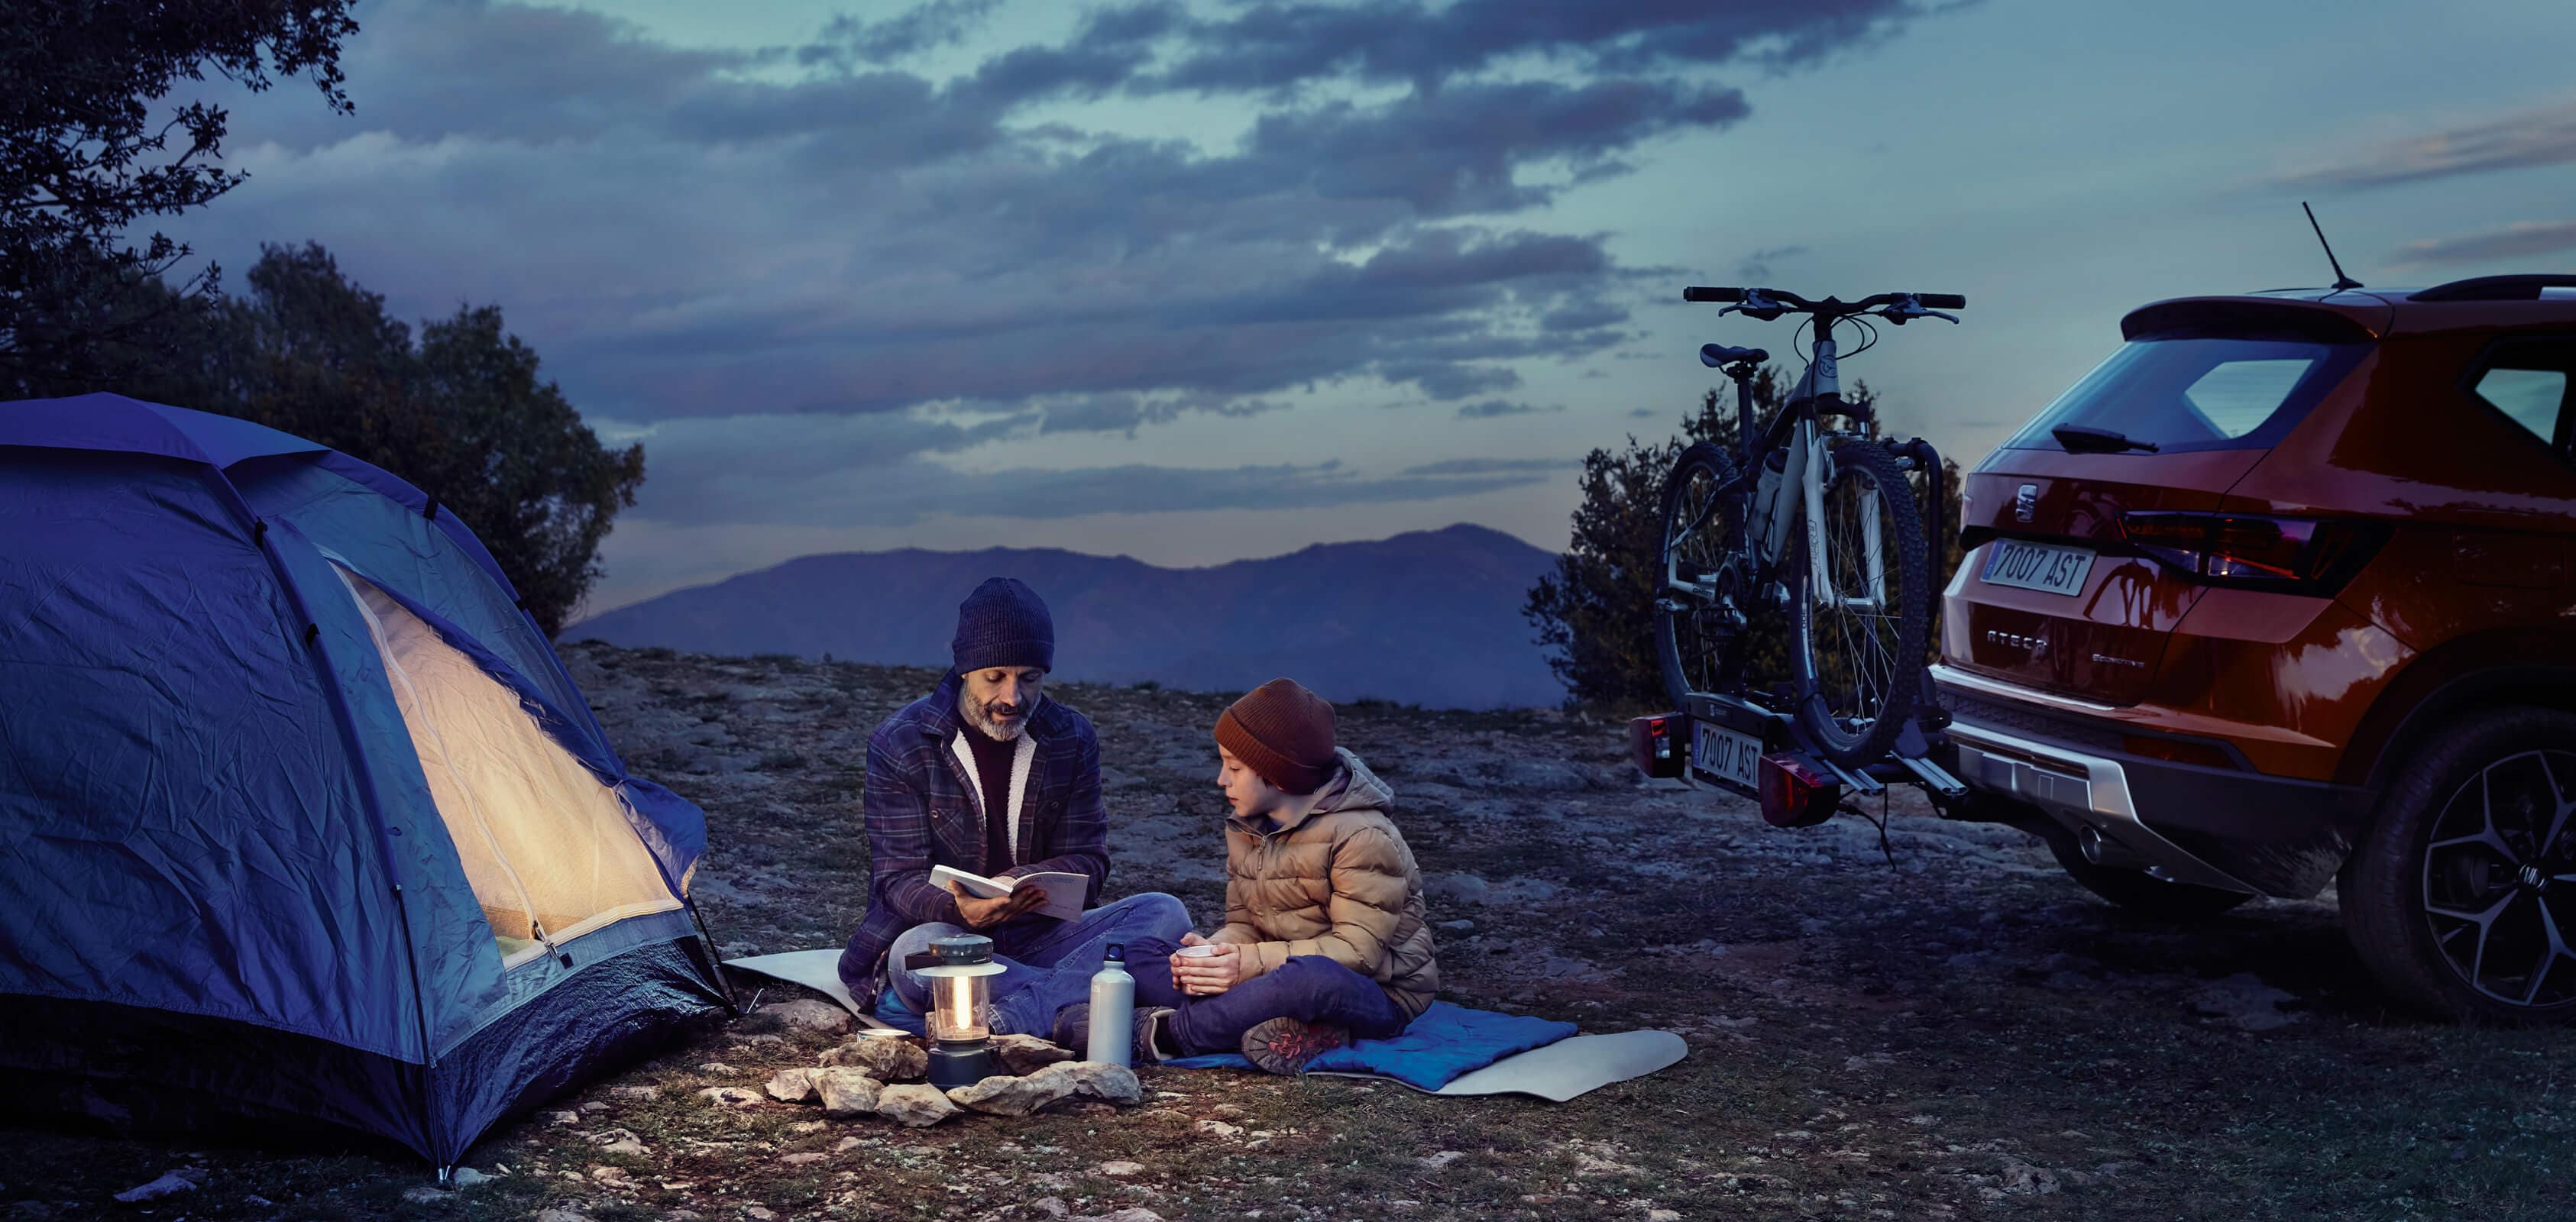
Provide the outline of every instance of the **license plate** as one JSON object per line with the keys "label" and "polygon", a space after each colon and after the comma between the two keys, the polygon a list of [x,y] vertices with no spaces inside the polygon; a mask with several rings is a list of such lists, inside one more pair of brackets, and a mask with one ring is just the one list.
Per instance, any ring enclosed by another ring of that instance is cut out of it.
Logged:
{"label": "license plate", "polygon": [[1695,721],[1692,760],[1694,766],[1721,779],[1737,783],[1749,788],[1758,788],[1756,766],[1763,752],[1763,744],[1758,738],[1706,721]]}
{"label": "license plate", "polygon": [[2088,549],[2008,539],[1995,540],[1980,576],[1985,583],[2069,596],[2080,594],[2095,554]]}

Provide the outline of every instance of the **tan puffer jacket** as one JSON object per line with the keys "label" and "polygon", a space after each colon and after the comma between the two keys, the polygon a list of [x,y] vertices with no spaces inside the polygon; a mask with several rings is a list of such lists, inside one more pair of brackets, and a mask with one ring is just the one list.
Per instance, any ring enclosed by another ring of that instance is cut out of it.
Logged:
{"label": "tan puffer jacket", "polygon": [[1226,923],[1210,940],[1245,946],[1247,974],[1266,974],[1294,956],[1323,955],[1375,980],[1408,1016],[1417,1016],[1434,1000],[1438,985],[1434,942],[1428,926],[1419,870],[1410,849],[1388,816],[1394,794],[1353,753],[1337,748],[1340,765],[1307,814],[1273,831],[1268,818],[1228,820]]}

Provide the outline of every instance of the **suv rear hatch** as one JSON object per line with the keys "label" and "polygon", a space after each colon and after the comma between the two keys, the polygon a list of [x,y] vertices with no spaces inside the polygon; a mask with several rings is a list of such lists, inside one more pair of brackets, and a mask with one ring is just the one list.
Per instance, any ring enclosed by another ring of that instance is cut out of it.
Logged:
{"label": "suv rear hatch", "polygon": [[2154,680],[2167,638],[2208,584],[2303,564],[2304,524],[2218,515],[2223,495],[2357,366],[2371,348],[2371,331],[2346,311],[2284,301],[2224,297],[2159,303],[2132,313],[2123,325],[2129,341],[1979,464],[1966,480],[1961,517],[1970,556],[1948,590],[1943,617],[1943,660],[1964,671],[2105,705],[2134,705]]}

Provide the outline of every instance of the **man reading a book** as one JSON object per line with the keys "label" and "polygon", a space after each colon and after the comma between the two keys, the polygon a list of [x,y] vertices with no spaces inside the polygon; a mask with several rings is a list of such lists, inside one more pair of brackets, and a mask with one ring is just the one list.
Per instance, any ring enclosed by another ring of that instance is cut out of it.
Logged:
{"label": "man reading a book", "polygon": [[[992,988],[995,1030],[1045,1036],[1058,1007],[1083,997],[1109,943],[1177,938],[1190,928],[1186,907],[1172,895],[1148,892],[1094,908],[1109,868],[1097,738],[1086,717],[1044,696],[1043,683],[1055,657],[1051,614],[1035,592],[1015,578],[992,578],[961,602],[952,649],[953,667],[933,692],[886,719],[869,738],[862,806],[871,859],[870,899],[864,918],[840,959],[839,974],[860,1006],[926,1013],[928,984],[905,965],[935,939],[971,931],[993,938],[996,960],[1007,967]],[[981,899],[966,884],[933,882],[934,868],[993,879],[1029,878],[1029,885]],[[1047,908],[1082,911],[1068,920],[1044,914]]]}
{"label": "man reading a book", "polygon": [[[1384,1039],[1400,1034],[1437,996],[1438,974],[1418,865],[1392,819],[1393,793],[1354,753],[1337,747],[1331,704],[1295,682],[1278,678],[1228,707],[1214,729],[1220,757],[1219,785],[1228,800],[1226,920],[1213,934],[1140,942],[1127,949],[1136,983],[1131,1045],[1139,1062],[1236,1050],[1274,1074],[1301,1072],[1314,1057],[1357,1038]],[[1089,1036],[1089,1006],[1076,1002],[1060,1011],[1052,1037],[1065,1048],[1084,1048]]]}

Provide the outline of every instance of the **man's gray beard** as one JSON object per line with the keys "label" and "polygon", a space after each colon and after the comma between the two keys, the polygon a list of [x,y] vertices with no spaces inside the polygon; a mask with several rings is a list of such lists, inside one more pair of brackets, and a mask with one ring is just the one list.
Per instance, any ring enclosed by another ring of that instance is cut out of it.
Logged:
{"label": "man's gray beard", "polygon": [[1024,706],[1022,713],[1008,724],[997,724],[989,717],[988,706],[975,700],[970,694],[960,691],[961,711],[969,724],[988,738],[1000,742],[1013,742],[1025,732],[1030,706]]}

